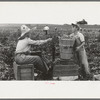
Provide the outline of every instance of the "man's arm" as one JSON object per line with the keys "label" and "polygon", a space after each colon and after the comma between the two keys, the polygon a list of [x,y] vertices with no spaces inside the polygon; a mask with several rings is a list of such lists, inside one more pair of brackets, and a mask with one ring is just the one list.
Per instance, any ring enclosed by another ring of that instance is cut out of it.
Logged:
{"label": "man's arm", "polygon": [[83,42],[82,43],[80,46],[76,47],[76,51],[80,50],[85,44],[85,41]]}
{"label": "man's arm", "polygon": [[52,40],[50,37],[49,39],[43,40],[36,40],[28,39],[28,43],[30,44],[39,45],[46,43],[47,43],[47,42]]}
{"label": "man's arm", "polygon": [[82,32],[79,36],[81,43],[81,45],[76,48],[76,51],[80,50],[85,44],[85,40],[83,35]]}

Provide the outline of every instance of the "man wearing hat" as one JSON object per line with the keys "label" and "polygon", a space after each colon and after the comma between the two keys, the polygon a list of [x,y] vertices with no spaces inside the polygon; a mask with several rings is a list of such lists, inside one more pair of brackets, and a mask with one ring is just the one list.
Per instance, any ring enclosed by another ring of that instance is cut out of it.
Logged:
{"label": "man wearing hat", "polygon": [[34,56],[36,55],[33,56],[28,54],[30,51],[31,45],[40,45],[46,43],[48,43],[46,42],[53,40],[51,38],[44,40],[33,40],[29,38],[30,28],[29,29],[26,25],[22,25],[21,28],[21,35],[18,39],[18,41],[15,53],[15,60],[17,64],[34,64],[34,65],[36,68],[37,69],[44,73],[47,73],[49,69],[50,68],[45,67],[43,63],[43,62],[39,56]]}
{"label": "man wearing hat", "polygon": [[49,28],[48,25],[46,25],[43,30],[46,34],[47,36]]}
{"label": "man wearing hat", "polygon": [[84,45],[85,45],[85,41],[84,37],[82,33],[80,33],[80,29],[79,25],[75,24],[72,23],[72,31],[73,33],[69,36],[75,39],[74,49],[76,57],[77,57],[78,63],[80,67],[80,77],[84,80],[91,80],[93,77],[91,73],[90,72],[89,66],[86,53]]}

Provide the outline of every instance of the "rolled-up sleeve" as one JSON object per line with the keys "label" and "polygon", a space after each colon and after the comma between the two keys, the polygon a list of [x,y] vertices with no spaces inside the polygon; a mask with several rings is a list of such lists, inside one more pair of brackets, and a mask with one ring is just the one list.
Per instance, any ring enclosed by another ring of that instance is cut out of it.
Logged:
{"label": "rolled-up sleeve", "polygon": [[33,40],[29,38],[28,41],[29,44],[39,45],[47,42],[47,40]]}
{"label": "rolled-up sleeve", "polygon": [[79,36],[81,41],[81,42],[85,42],[85,41],[84,37],[82,33],[81,32]]}

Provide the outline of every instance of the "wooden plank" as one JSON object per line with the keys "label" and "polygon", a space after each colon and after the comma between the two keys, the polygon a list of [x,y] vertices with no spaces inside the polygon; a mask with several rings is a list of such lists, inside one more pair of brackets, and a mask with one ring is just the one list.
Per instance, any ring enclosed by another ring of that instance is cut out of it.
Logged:
{"label": "wooden plank", "polygon": [[16,62],[13,62],[13,66],[14,74],[16,81],[18,78],[18,72],[17,74],[18,70]]}
{"label": "wooden plank", "polygon": [[73,54],[69,53],[71,54],[66,53],[68,54],[64,53],[61,52],[60,54],[60,58],[63,59],[72,59],[74,57]]}
{"label": "wooden plank", "polygon": [[29,72],[24,72],[20,74],[26,74],[33,73],[31,71]]}
{"label": "wooden plank", "polygon": [[77,76],[78,74],[78,70],[72,70],[66,71],[67,70],[63,71],[54,71],[53,73],[53,77],[66,76]]}
{"label": "wooden plank", "polygon": [[33,69],[29,68],[25,68],[27,69],[24,68],[22,70],[21,68],[21,73],[31,73],[31,70]]}
{"label": "wooden plank", "polygon": [[21,64],[23,65],[18,65],[19,68],[25,68],[34,67],[34,65],[32,64]]}
{"label": "wooden plank", "polygon": [[77,69],[65,69],[57,70],[59,69],[55,70],[54,71],[54,72],[58,72],[58,71],[62,72],[66,71],[66,72],[74,70],[79,70]]}
{"label": "wooden plank", "polygon": [[33,78],[24,76],[19,80],[33,80],[31,79]]}
{"label": "wooden plank", "polygon": [[17,66],[17,80],[20,80],[21,78],[21,72],[19,66]]}
{"label": "wooden plank", "polygon": [[27,77],[31,77],[31,73],[25,73],[21,74],[21,77],[25,77],[23,76]]}
{"label": "wooden plank", "polygon": [[[59,79],[61,81],[74,81],[79,78],[78,77],[78,76],[60,76]],[[53,80],[57,80],[59,78],[57,77],[53,77]]]}
{"label": "wooden plank", "polygon": [[70,70],[76,69],[80,68],[76,65],[55,65],[53,69],[54,71],[57,70]]}
{"label": "wooden plank", "polygon": [[71,60],[65,60],[61,59],[59,62],[59,64],[64,65],[75,65],[75,61],[73,59]]}

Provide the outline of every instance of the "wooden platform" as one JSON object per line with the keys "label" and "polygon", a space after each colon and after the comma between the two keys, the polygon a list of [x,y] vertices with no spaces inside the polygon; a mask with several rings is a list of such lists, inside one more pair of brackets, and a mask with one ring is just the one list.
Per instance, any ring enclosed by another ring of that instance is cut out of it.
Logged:
{"label": "wooden platform", "polygon": [[[69,77],[71,78],[71,77],[74,77],[75,78],[75,76],[78,76],[78,69],[79,69],[78,65],[77,65],[73,61],[70,61],[70,60],[60,60],[60,62],[54,66],[54,68],[53,68],[53,77],[63,77],[66,79]],[[66,77],[66,78],[65,77]]]}

